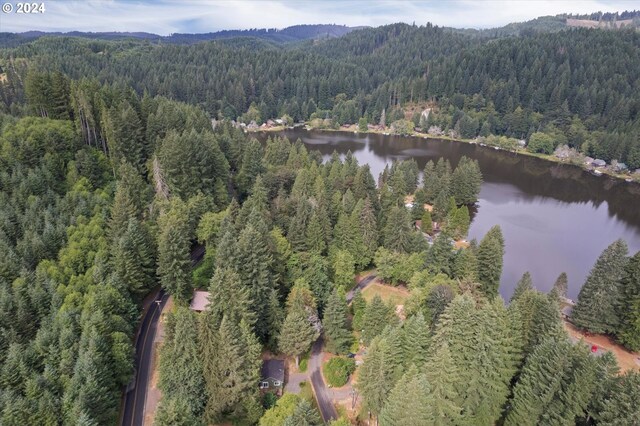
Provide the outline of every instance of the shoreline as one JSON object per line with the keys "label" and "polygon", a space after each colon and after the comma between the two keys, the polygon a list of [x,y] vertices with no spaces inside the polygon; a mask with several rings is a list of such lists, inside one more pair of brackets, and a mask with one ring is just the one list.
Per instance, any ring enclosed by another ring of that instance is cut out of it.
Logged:
{"label": "shoreline", "polygon": [[[396,135],[385,131],[370,129],[366,131],[359,131],[357,125],[352,125],[348,128],[330,129],[308,128],[305,122],[305,126],[297,126],[307,131],[334,133],[376,134],[386,136],[396,136],[409,137],[421,139],[444,141],[462,143],[480,146],[483,148],[492,149],[518,155],[519,154],[540,159],[551,163],[574,166],[597,177],[608,177],[628,183],[640,184],[640,178],[635,179],[629,174],[618,174],[605,169],[599,170],[602,175],[596,175],[593,171],[594,169],[587,167],[583,164],[577,164],[562,160],[552,155],[530,152],[525,149],[510,150],[498,147],[488,145],[482,146],[472,139],[454,138],[446,135],[436,136],[430,135],[426,133],[415,132],[405,135]],[[296,128],[282,125],[264,129],[250,130],[244,130],[249,133],[279,133]]]}

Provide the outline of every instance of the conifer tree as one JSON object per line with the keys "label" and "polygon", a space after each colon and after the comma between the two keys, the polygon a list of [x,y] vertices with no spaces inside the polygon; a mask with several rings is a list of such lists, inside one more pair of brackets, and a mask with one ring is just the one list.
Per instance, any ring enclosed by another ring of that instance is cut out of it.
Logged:
{"label": "conifer tree", "polygon": [[341,212],[338,217],[333,233],[333,240],[332,244],[334,248],[340,250],[340,249],[349,251],[353,255],[358,252],[357,241],[355,237],[357,230],[353,225],[350,219],[350,216],[343,212]]}
{"label": "conifer tree", "polygon": [[621,322],[619,329],[616,333],[619,340],[628,348],[635,351],[640,350],[640,251],[629,259],[621,283],[621,291],[622,295],[620,311]]}
{"label": "conifer tree", "polygon": [[143,124],[138,114],[125,99],[119,106],[106,111],[103,115],[105,133],[110,155],[114,166],[120,164],[123,159],[133,165],[140,173],[144,173],[144,164],[145,160],[146,144]]}
{"label": "conifer tree", "polygon": [[403,340],[402,344],[403,358],[403,363],[406,367],[413,365],[421,369],[426,361],[431,342],[429,325],[421,312],[408,318],[403,325]]}
{"label": "conifer tree", "polygon": [[617,385],[611,395],[606,401],[602,412],[599,413],[598,420],[598,424],[607,425],[633,425],[637,424],[640,417],[640,373],[630,370],[617,380]]}
{"label": "conifer tree", "polygon": [[518,299],[522,294],[528,290],[533,290],[533,285],[530,273],[526,271],[516,285],[515,289],[510,301],[511,302]]}
{"label": "conifer tree", "polygon": [[202,316],[201,337],[200,342],[206,391],[208,398],[205,409],[205,417],[208,423],[220,422],[223,418],[243,418],[247,413],[245,409],[249,400],[258,398],[256,384],[260,379],[259,375],[260,361],[259,357],[261,350],[259,343],[247,325],[231,317],[224,316],[219,322],[208,313]]}
{"label": "conifer tree", "polygon": [[191,279],[190,238],[190,227],[188,221],[189,217],[186,205],[179,200],[174,200],[169,210],[160,217],[160,226],[158,238],[158,273],[162,287],[180,301],[186,301],[191,295]]}
{"label": "conifer tree", "polygon": [[199,348],[198,331],[196,314],[185,307],[177,307],[175,311],[171,314],[167,323],[165,341],[160,352],[159,377],[159,387],[162,391],[164,399],[170,400],[174,398],[183,400],[191,416],[198,417],[202,414],[206,401],[206,396],[204,392],[205,382]]}
{"label": "conifer tree", "polygon": [[403,253],[410,251],[411,245],[411,228],[407,211],[404,206],[394,206],[389,213],[383,233],[383,244],[387,249],[398,252]]}
{"label": "conifer tree", "polygon": [[[226,194],[217,194],[220,180],[223,186],[227,183],[229,176],[229,163],[222,152],[214,135],[208,131],[198,132],[192,129],[181,133],[171,131],[162,139],[156,153],[157,160],[162,171],[162,176],[171,194],[187,199],[201,192],[206,195],[214,196],[218,200],[226,198]],[[255,174],[245,191],[248,192],[257,174]]]}
{"label": "conifer tree", "polygon": [[454,277],[467,282],[476,283],[478,280],[478,260],[476,256],[476,248],[472,245],[469,247],[459,251],[454,260],[453,271]]}
{"label": "conifer tree", "polygon": [[308,247],[306,245],[307,240],[306,233],[312,214],[312,210],[310,204],[305,200],[300,200],[298,203],[295,215],[289,224],[287,232],[287,238],[291,244],[291,246],[294,251],[301,252],[307,251]]}
{"label": "conifer tree", "polygon": [[482,182],[482,175],[477,160],[471,160],[463,156],[451,176],[451,193],[455,198],[457,203],[467,205],[475,203],[479,194]]}
{"label": "conifer tree", "polygon": [[347,250],[340,250],[335,254],[334,269],[334,283],[336,287],[342,291],[347,291],[353,286],[354,282],[355,269],[354,266],[354,258]]}
{"label": "conifer tree", "polygon": [[450,206],[449,202],[449,198],[446,190],[441,190],[436,196],[433,203],[432,216],[435,222],[441,223],[445,221],[449,213]]}
{"label": "conifer tree", "polygon": [[435,349],[425,364],[423,371],[426,379],[430,385],[430,396],[432,400],[433,426],[443,426],[453,424],[458,424],[462,418],[461,413],[461,409],[459,405],[460,398],[456,388],[460,382],[459,372],[454,363],[447,343],[444,343]]}
{"label": "conifer tree", "polygon": [[449,275],[451,270],[451,261],[453,258],[452,246],[450,245],[451,240],[449,232],[445,230],[436,237],[434,243],[429,251],[427,255],[427,262],[429,269],[436,273],[443,273]]}
{"label": "conifer tree", "polygon": [[238,323],[243,322],[253,327],[255,320],[255,314],[252,310],[252,302],[250,298],[250,289],[242,284],[240,277],[236,271],[230,267],[224,268],[217,268],[209,284],[209,298],[207,308],[207,312],[211,319],[215,324],[219,324],[224,316],[229,320]]}
{"label": "conifer tree", "polygon": [[394,376],[394,366],[390,359],[391,348],[386,340],[382,338],[377,338],[372,341],[363,364],[360,368],[358,377],[357,388],[361,394],[363,399],[363,408],[370,412],[374,417],[378,416],[382,410],[395,384]]}
{"label": "conifer tree", "polygon": [[568,286],[568,280],[566,272],[562,272],[558,277],[554,284],[550,293],[551,296],[555,298],[559,301],[563,298],[567,298]]}
{"label": "conifer tree", "polygon": [[560,339],[549,339],[537,346],[526,362],[514,391],[513,399],[510,405],[511,409],[506,418],[505,425],[569,424],[573,424],[576,417],[584,412],[595,388],[596,362],[584,345],[575,345],[565,337]]}
{"label": "conifer tree", "polygon": [[356,258],[356,264],[359,269],[364,269],[370,264],[378,247],[379,231],[378,233],[376,214],[370,198],[359,199],[350,222],[359,230],[356,240],[359,247],[358,254],[361,255]]}
{"label": "conifer tree", "polygon": [[261,144],[256,139],[252,138],[246,145],[242,157],[242,162],[237,177],[238,186],[240,193],[244,195],[248,194],[257,176],[263,173],[264,169],[262,162],[263,152]]}
{"label": "conifer tree", "polygon": [[114,422],[117,414],[117,403],[113,398],[113,375],[102,366],[109,365],[107,340],[101,335],[95,327],[91,327],[89,330],[85,330],[82,334],[80,343],[81,347],[70,384],[64,395],[64,403],[69,422],[72,423],[81,412],[97,424]]}
{"label": "conifer tree", "polygon": [[302,399],[295,408],[292,415],[286,418],[282,426],[321,426],[323,423],[317,410],[312,406],[310,402],[305,399]]}
{"label": "conifer tree", "polygon": [[430,235],[432,234],[433,230],[433,222],[432,218],[431,213],[429,210],[425,210],[424,214],[422,215],[421,222],[421,231]]}
{"label": "conifer tree", "polygon": [[495,297],[498,293],[503,264],[504,244],[501,231],[499,226],[494,226],[485,236],[481,241],[477,252],[478,266],[478,278],[480,282],[483,293],[488,297]]}
{"label": "conifer tree", "polygon": [[572,322],[578,327],[596,333],[615,333],[618,329],[620,322],[618,311],[618,306],[621,296],[621,290],[620,282],[626,265],[628,261],[627,254],[628,250],[625,241],[618,240],[605,249],[597,261],[580,292],[571,316]]}
{"label": "conifer tree", "polygon": [[272,268],[273,257],[269,246],[268,233],[256,230],[250,223],[241,232],[236,246],[237,270],[243,285],[249,289],[252,309],[256,317],[255,330],[257,336],[264,343],[276,331],[271,329],[268,320],[271,308],[270,299],[271,291],[276,289],[276,278]]}
{"label": "conifer tree", "polygon": [[318,216],[315,211],[311,217],[308,224],[305,235],[306,240],[305,245],[308,250],[319,255],[323,255],[326,249],[326,239],[323,227],[318,218]]}
{"label": "conifer tree", "polygon": [[308,351],[314,341],[318,338],[319,334],[317,330],[309,319],[309,315],[303,310],[297,309],[293,309],[287,315],[282,326],[278,343],[280,350],[287,355],[295,357],[297,367],[298,366],[300,357],[304,352]]}
{"label": "conifer tree", "polygon": [[430,384],[426,379],[424,374],[420,373],[416,367],[412,366],[402,378],[397,383],[391,392],[380,414],[379,423],[382,426],[401,426],[433,424],[434,420],[433,405]]}
{"label": "conifer tree", "polygon": [[347,321],[347,306],[346,301],[342,293],[335,290],[331,294],[328,299],[327,305],[324,311],[323,328],[325,337],[326,347],[329,352],[339,354],[347,352],[353,340],[351,333],[348,328]]}
{"label": "conifer tree", "polygon": [[128,222],[130,218],[138,219],[142,218],[143,211],[149,199],[149,191],[147,186],[138,172],[132,165],[126,162],[122,162],[118,170],[119,178],[111,211],[111,217],[109,223],[111,241],[116,241],[128,226]]}
{"label": "conifer tree", "polygon": [[146,293],[152,288],[155,281],[155,267],[154,254],[151,239],[146,228],[142,225],[134,218],[130,219],[126,230],[119,240],[114,250],[113,263],[114,271],[127,285],[130,292],[137,296],[141,296]]}
{"label": "conifer tree", "polygon": [[352,326],[353,330],[357,331],[361,331],[363,327],[363,322],[365,310],[367,305],[366,301],[362,295],[361,289],[357,289],[354,294],[351,304],[351,308],[353,315],[352,322]]}
{"label": "conifer tree", "polygon": [[363,327],[362,336],[363,341],[368,344],[377,336],[382,333],[386,326],[395,324],[398,321],[393,307],[384,303],[380,297],[377,294],[366,306],[363,316],[362,327]]}

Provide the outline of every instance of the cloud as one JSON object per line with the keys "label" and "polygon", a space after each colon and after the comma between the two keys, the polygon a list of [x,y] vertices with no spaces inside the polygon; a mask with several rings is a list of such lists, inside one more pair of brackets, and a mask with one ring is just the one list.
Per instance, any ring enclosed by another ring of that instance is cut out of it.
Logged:
{"label": "cloud", "polygon": [[90,0],[86,1],[66,0],[43,0],[47,11],[43,14],[0,14],[0,31],[19,32],[34,30],[49,31],[143,31],[165,35],[177,32],[201,33],[226,29],[281,28],[297,24],[332,23],[354,26],[366,25],[376,26],[397,22],[424,24],[428,22],[443,26],[474,28],[488,28],[531,19],[541,16],[565,13],[587,13],[599,11],[621,11],[634,8],[634,2],[622,0],[607,1],[595,0],[572,1],[567,0],[507,1],[494,0],[482,1],[463,0],[437,1],[384,0],[378,1],[350,0],[346,1],[328,0],[301,0],[297,1],[275,0],[258,1],[254,0],[156,0]]}

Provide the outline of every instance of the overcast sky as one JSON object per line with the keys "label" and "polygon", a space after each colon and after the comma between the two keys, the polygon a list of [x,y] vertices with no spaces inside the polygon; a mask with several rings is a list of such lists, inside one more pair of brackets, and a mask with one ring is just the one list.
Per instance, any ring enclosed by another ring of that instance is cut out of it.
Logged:
{"label": "overcast sky", "polygon": [[[333,0],[266,0],[260,1],[218,0],[34,0],[45,5],[45,13],[28,15],[12,13],[0,13],[0,32],[20,32],[32,30],[51,31],[142,31],[165,35],[177,32],[188,33],[201,33],[229,29],[268,28],[282,28],[297,24],[342,24],[352,26],[377,26],[397,22],[423,24],[430,22],[442,26],[473,28],[488,28],[531,19],[540,16],[564,13],[587,13],[599,11],[611,12],[636,9],[640,6],[638,0],[540,0],[536,1],[424,0],[343,1]],[[18,3],[13,0],[0,0],[0,3]]]}

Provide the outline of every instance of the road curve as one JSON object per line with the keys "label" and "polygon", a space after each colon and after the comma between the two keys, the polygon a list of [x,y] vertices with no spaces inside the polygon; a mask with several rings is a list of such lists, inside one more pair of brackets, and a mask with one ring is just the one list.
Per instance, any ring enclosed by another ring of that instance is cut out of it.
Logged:
{"label": "road curve", "polygon": [[374,272],[357,283],[357,285],[351,290],[346,294],[346,300],[348,304],[351,303],[351,302],[355,295],[356,290],[362,290],[374,280],[378,277],[377,276]]}
{"label": "road curve", "polygon": [[328,391],[321,372],[322,364],[322,354],[323,340],[321,336],[313,345],[309,363],[310,378],[314,391],[319,410],[323,420],[327,423],[338,418],[336,410],[328,393]]}
{"label": "road curve", "polygon": [[[160,316],[169,296],[164,290],[160,289],[143,316],[135,341],[135,355],[134,378],[125,391],[120,426],[142,426],[144,422],[144,414],[148,385],[151,375],[151,367],[153,352],[153,344]],[[204,246],[198,245],[192,249],[191,254],[192,266],[197,266],[203,258],[205,251]]]}

